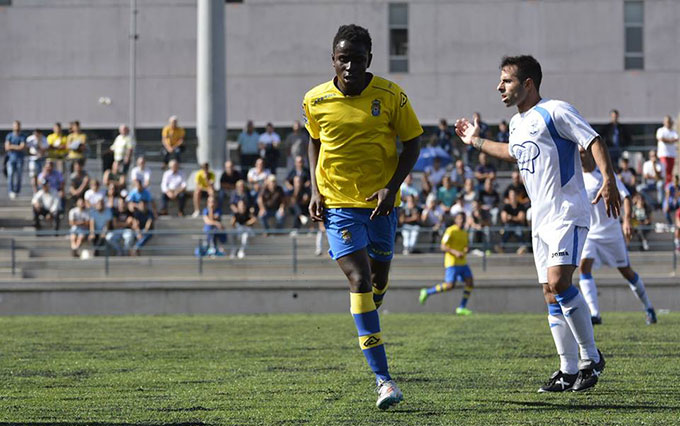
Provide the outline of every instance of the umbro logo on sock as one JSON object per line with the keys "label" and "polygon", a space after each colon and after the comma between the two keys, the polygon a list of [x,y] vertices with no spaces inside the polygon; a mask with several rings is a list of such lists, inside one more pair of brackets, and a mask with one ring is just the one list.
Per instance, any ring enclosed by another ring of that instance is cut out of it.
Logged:
{"label": "umbro logo on sock", "polygon": [[374,336],[370,336],[366,341],[364,341],[363,345],[366,347],[378,344],[380,341],[380,339]]}

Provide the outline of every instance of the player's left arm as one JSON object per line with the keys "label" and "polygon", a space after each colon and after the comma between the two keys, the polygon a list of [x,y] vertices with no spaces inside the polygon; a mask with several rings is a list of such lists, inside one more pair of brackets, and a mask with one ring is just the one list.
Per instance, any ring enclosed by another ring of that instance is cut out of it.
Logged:
{"label": "player's left arm", "polygon": [[608,151],[602,139],[598,135],[593,141],[588,148],[593,156],[594,159],[603,176],[603,182],[601,187],[592,203],[595,204],[602,198],[604,199],[606,212],[608,216],[618,217],[620,215],[621,199],[616,183],[614,171]]}

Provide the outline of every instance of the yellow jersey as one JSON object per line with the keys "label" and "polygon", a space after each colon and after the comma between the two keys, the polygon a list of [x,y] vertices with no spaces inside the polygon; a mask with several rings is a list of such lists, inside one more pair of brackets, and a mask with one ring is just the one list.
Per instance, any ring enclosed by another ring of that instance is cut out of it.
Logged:
{"label": "yellow jersey", "polygon": [[51,158],[62,158],[68,153],[67,136],[63,134],[59,135],[52,133],[47,136],[48,150],[48,156]]}
{"label": "yellow jersey", "polygon": [[203,189],[207,189],[212,186],[209,181],[215,182],[215,176],[214,172],[210,171],[207,177],[205,172],[202,168],[195,174],[195,181],[197,188]]}
{"label": "yellow jersey", "polygon": [[179,141],[185,138],[185,131],[183,128],[179,127],[172,129],[170,125],[166,125],[162,130],[162,139],[170,138],[170,145],[173,149],[179,146]]}
{"label": "yellow jersey", "polygon": [[[335,85],[333,80],[319,85],[307,92],[303,101],[305,126],[312,138],[320,140],[321,146],[315,174],[318,188],[325,200],[326,207],[331,208],[351,207],[356,208],[375,208],[377,201],[364,201],[375,192],[386,186],[395,172],[398,162],[396,138],[406,142],[422,134],[423,130],[406,94],[397,84],[374,75],[369,84],[358,96],[345,96]],[[401,204],[399,193],[396,195],[395,207]]]}
{"label": "yellow jersey", "polygon": [[467,264],[465,252],[469,243],[467,231],[458,227],[456,224],[447,228],[442,239],[442,244],[452,249],[459,251],[463,253],[463,257],[456,257],[449,253],[445,253],[445,267],[458,266],[462,266]]}
{"label": "yellow jersey", "polygon": [[84,158],[84,152],[87,141],[87,136],[83,133],[74,134],[76,133],[70,133],[67,137],[67,146],[69,150],[68,155],[68,159],[80,159]]}

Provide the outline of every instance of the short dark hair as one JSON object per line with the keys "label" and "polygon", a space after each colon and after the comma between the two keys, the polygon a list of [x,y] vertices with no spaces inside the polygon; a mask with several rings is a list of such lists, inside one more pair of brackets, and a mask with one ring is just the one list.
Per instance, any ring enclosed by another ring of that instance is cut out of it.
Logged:
{"label": "short dark hair", "polygon": [[501,69],[507,66],[515,65],[517,69],[517,76],[522,84],[527,79],[532,79],[537,91],[539,90],[542,78],[542,71],[539,63],[532,55],[521,55],[519,56],[507,56],[503,57],[500,67]]}
{"label": "short dark hair", "polygon": [[341,40],[351,41],[350,42],[363,44],[367,49],[370,54],[372,47],[372,41],[369,33],[367,29],[354,24],[344,25],[340,26],[333,40],[332,52]]}

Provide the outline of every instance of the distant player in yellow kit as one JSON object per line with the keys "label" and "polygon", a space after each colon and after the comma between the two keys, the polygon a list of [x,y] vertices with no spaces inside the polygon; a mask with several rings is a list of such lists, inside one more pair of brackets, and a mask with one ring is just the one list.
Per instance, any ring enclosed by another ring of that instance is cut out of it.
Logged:
{"label": "distant player in yellow kit", "polygon": [[467,263],[466,256],[469,250],[468,241],[468,232],[464,229],[465,217],[465,213],[458,213],[454,219],[454,225],[447,228],[441,242],[441,249],[445,254],[445,277],[444,282],[429,288],[421,288],[419,300],[421,304],[424,304],[429,296],[434,294],[452,290],[455,286],[456,281],[462,281],[465,285],[462,298],[460,304],[456,310],[456,314],[461,315],[470,315],[471,311],[466,308],[467,303],[473,288],[473,275]]}

